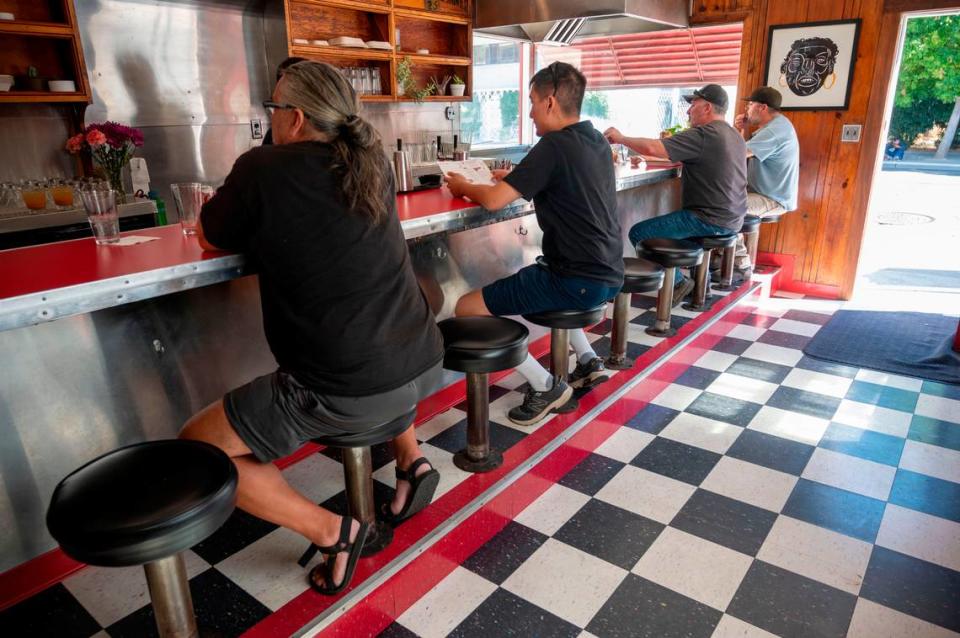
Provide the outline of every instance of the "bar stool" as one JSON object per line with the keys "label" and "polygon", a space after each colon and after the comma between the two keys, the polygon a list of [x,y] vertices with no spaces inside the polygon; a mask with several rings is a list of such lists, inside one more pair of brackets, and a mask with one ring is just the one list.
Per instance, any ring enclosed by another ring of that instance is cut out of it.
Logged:
{"label": "bar stool", "polygon": [[612,324],[610,354],[604,363],[607,368],[614,369],[628,369],[633,366],[634,360],[626,356],[628,336],[628,317],[631,298],[633,293],[651,292],[660,290],[664,279],[664,269],[658,264],[642,258],[624,258],[624,285],[614,301],[614,308]]}
{"label": "bar stool", "polygon": [[[371,446],[387,442],[406,431],[413,423],[417,407],[413,405],[408,412],[393,420],[363,431],[336,436],[312,439],[312,442],[323,446],[340,448],[345,482],[348,509],[347,515],[371,525],[360,556],[369,557],[389,546],[393,538],[393,528],[385,522],[377,519],[374,496]],[[302,567],[306,566],[316,553],[312,546],[301,557],[298,562]]]}
{"label": "bar stool", "polygon": [[[596,307],[588,310],[555,310],[521,315],[529,322],[551,328],[551,372],[555,381],[561,380],[566,381],[568,376],[569,366],[569,329],[578,329],[586,328],[600,322],[603,318],[606,302]],[[565,408],[557,411],[569,412],[576,408],[575,403],[572,408],[568,407],[572,401]]]}
{"label": "bar stool", "polygon": [[677,333],[671,326],[671,315],[675,280],[674,276],[676,267],[691,267],[700,265],[703,259],[703,249],[697,244],[687,240],[659,238],[641,240],[638,249],[639,256],[658,263],[666,269],[663,285],[660,289],[657,305],[657,317],[654,326],[646,329],[646,333],[652,336],[663,337],[670,337]]}
{"label": "bar stool", "polygon": [[67,555],[86,564],[113,567],[143,565],[159,634],[165,638],[197,637],[197,628],[182,552],[205,539],[221,526],[234,510],[238,477],[234,464],[221,450],[204,442],[181,440],[163,440],[126,446],[96,458],[65,477],[55,488],[47,514],[47,528]]}
{"label": "bar stool", "polygon": [[454,464],[462,470],[475,473],[488,472],[500,466],[503,461],[502,451],[491,448],[489,432],[489,373],[516,367],[527,357],[529,330],[517,321],[501,317],[478,316],[451,318],[439,322],[438,326],[443,336],[445,351],[443,368],[466,373],[467,423],[467,447],[454,455]]}
{"label": "bar stool", "polygon": [[[744,235],[744,242],[751,259],[751,264],[754,265],[757,248],[761,218],[755,215],[745,215],[739,232]],[[732,282],[733,278],[735,251],[735,244],[723,250],[720,277],[720,282],[712,286],[712,290],[723,291],[728,291],[736,289]]]}
{"label": "bar stool", "polygon": [[737,234],[731,234],[693,238],[689,239],[700,244],[703,249],[704,253],[702,262],[696,267],[694,275],[695,285],[691,301],[682,306],[685,310],[700,311],[707,309],[707,291],[709,284],[709,267],[711,252],[716,249],[735,251],[737,240]]}

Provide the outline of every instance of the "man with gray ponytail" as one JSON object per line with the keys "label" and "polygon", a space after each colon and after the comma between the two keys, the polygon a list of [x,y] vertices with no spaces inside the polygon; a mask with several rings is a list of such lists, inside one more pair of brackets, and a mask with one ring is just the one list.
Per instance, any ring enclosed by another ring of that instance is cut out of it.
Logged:
{"label": "man with gray ponytail", "polygon": [[[256,516],[298,532],[329,558],[309,573],[309,585],[323,594],[337,594],[349,584],[369,527],[321,508],[291,487],[273,463],[311,440],[360,432],[410,413],[420,399],[440,386],[443,343],[432,314],[416,282],[396,210],[395,189],[377,131],[358,114],[359,100],[347,81],[330,65],[306,61],[287,67],[265,107],[270,111],[274,145],[254,148],[238,158],[224,184],[203,208],[198,229],[202,247],[244,252],[258,268],[264,332],[279,369],[230,392],[188,420],[180,437],[205,441],[223,449],[233,460],[239,472],[238,506]],[[397,524],[430,504],[440,476],[423,457],[411,426],[393,442],[398,487],[392,502],[383,504],[382,517]]]}

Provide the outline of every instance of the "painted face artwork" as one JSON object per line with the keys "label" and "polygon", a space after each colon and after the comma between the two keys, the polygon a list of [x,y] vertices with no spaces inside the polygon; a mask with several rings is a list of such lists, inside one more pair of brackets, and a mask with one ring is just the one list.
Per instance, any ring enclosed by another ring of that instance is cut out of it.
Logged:
{"label": "painted face artwork", "polygon": [[797,96],[809,96],[820,90],[829,77],[834,76],[830,84],[825,88],[830,89],[836,81],[834,69],[839,51],[838,47],[830,38],[807,38],[795,41],[781,64],[781,86],[785,85]]}

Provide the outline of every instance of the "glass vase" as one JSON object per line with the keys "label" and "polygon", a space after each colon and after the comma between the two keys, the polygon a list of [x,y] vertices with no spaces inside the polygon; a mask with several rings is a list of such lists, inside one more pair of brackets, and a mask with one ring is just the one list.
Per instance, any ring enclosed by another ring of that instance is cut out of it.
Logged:
{"label": "glass vase", "polygon": [[125,204],[127,200],[123,183],[123,168],[126,164],[121,164],[113,162],[106,162],[102,163],[94,161],[104,177],[108,182],[112,190],[115,191],[115,200],[117,204]]}

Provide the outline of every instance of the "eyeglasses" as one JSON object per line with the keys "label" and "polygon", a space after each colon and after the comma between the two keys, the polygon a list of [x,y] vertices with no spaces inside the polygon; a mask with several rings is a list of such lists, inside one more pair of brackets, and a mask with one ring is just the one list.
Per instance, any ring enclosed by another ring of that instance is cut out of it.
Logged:
{"label": "eyeglasses", "polygon": [[551,97],[555,97],[557,93],[558,89],[558,80],[556,70],[558,62],[555,62],[545,67],[549,70],[553,87],[553,92]]}
{"label": "eyeglasses", "polygon": [[293,109],[299,108],[294,105],[283,103],[274,102],[269,100],[267,101],[263,101],[262,105],[267,112],[268,115],[272,115],[276,110]]}

